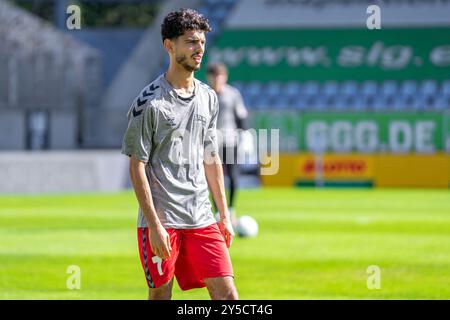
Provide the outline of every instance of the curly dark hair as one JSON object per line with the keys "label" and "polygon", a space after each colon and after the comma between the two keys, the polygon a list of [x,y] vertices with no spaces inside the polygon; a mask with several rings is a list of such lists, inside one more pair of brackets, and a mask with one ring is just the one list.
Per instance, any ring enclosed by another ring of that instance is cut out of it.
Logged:
{"label": "curly dark hair", "polygon": [[161,25],[161,30],[162,42],[166,39],[175,39],[180,36],[184,34],[187,30],[198,30],[203,31],[206,33],[212,30],[207,19],[203,15],[192,9],[181,8],[177,11],[171,12],[165,17],[163,22]]}

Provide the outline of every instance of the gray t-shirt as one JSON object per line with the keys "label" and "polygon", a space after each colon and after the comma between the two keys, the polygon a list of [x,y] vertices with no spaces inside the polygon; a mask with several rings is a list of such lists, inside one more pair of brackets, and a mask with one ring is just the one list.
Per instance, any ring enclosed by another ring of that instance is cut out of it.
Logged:
{"label": "gray t-shirt", "polygon": [[[200,228],[215,223],[209,198],[209,193],[203,163],[205,152],[217,153],[216,125],[218,113],[218,99],[214,91],[207,85],[195,79],[195,86],[193,95],[190,99],[180,98],[162,74],[153,82],[142,90],[138,97],[134,100],[128,113],[128,127],[125,134],[122,147],[122,153],[147,163],[145,168],[156,212],[163,226],[167,228],[185,229],[190,228]],[[147,222],[139,208],[138,227],[147,227]]]}
{"label": "gray t-shirt", "polygon": [[227,84],[226,84],[218,95],[219,105],[219,113],[217,123],[217,128],[221,133],[219,136],[219,145],[228,146],[228,147],[237,145],[237,140],[238,138],[236,130],[238,127],[238,121],[242,121],[247,117],[248,113],[240,93],[237,89]]}

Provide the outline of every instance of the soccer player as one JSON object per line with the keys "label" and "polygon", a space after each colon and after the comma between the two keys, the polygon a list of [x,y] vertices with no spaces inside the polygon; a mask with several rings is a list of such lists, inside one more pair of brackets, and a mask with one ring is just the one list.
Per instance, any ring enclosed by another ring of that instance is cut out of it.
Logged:
{"label": "soccer player", "polygon": [[229,200],[228,205],[233,225],[236,223],[236,216],[234,208],[234,201],[237,188],[237,181],[239,173],[239,168],[237,162],[237,152],[239,134],[237,129],[246,129],[245,123],[248,113],[246,109],[241,95],[238,90],[227,83],[228,79],[228,71],[225,65],[221,63],[208,64],[206,73],[208,82],[217,94],[219,101],[219,113],[217,123],[217,128],[220,132],[219,147],[220,154],[223,165],[223,170],[229,179]]}
{"label": "soccer player", "polygon": [[[238,299],[233,270],[228,250],[234,237],[225,196],[223,172],[217,146],[216,125],[219,110],[217,96],[211,88],[194,78],[194,71],[199,70],[205,49],[205,34],[211,30],[207,19],[192,9],[181,9],[167,14],[161,26],[163,45],[170,58],[169,69],[141,91],[132,104],[128,113],[128,126],[123,140],[122,153],[130,157],[130,177],[139,204],[138,227],[138,238],[140,257],[149,289],[149,299],[170,299],[174,275],[182,290],[206,286],[212,299]],[[220,222],[216,224],[209,199],[208,185],[220,212]]]}

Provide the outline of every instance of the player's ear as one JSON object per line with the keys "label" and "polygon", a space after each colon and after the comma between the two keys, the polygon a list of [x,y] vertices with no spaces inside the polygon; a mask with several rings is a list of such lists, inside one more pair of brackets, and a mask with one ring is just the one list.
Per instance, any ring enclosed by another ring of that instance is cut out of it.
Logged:
{"label": "player's ear", "polygon": [[170,39],[166,38],[165,40],[164,38],[163,45],[164,47],[167,52],[169,53],[173,52],[173,43]]}

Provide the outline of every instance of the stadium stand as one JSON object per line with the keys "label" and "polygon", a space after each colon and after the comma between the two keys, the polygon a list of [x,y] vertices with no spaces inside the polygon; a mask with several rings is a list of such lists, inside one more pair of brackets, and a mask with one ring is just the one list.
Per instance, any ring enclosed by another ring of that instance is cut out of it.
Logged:
{"label": "stadium stand", "polygon": [[[0,149],[55,148],[108,148],[120,146],[124,125],[123,117],[138,89],[166,70],[167,58],[161,48],[151,44],[159,40],[159,20],[165,11],[176,8],[186,2],[177,0],[165,1],[147,29],[113,28],[98,30],[90,27],[70,34],[60,26],[64,20],[60,16],[54,21],[58,29],[4,0],[0,0],[1,9],[0,34],[0,72],[0,109],[2,113],[2,131],[15,122],[17,141],[1,138]],[[272,69],[275,73],[272,79],[270,71],[263,78],[260,71],[253,75],[248,70],[244,76],[235,76],[235,69],[231,66],[231,83],[240,90],[249,109],[254,111],[289,110],[300,112],[318,111],[359,112],[409,111],[413,112],[450,110],[450,80],[442,77],[424,76],[418,72],[408,77],[390,77],[388,72],[381,76],[361,77],[361,71],[353,79],[350,72],[343,78],[338,74],[345,69],[335,70],[328,76],[311,77],[303,75],[303,71],[314,73],[315,54],[314,49],[288,40],[290,46],[285,58],[287,63],[292,64],[290,78],[283,80],[277,79],[279,65]],[[314,20],[314,16],[328,15],[325,11],[303,4],[280,1],[259,2],[250,0],[193,0],[188,3],[209,18],[214,31],[208,37],[208,53],[220,47],[223,36],[234,30],[245,32],[270,29],[274,32],[283,28],[287,30],[305,30],[320,25],[326,34],[335,32],[334,27],[354,28],[359,21],[352,21],[358,16],[351,12],[347,18],[333,16],[334,22],[320,23]],[[267,63],[276,58],[277,52],[262,51],[251,57],[252,62]],[[428,14],[423,20],[431,25],[448,24],[448,18]],[[414,15],[421,10],[413,8],[403,25],[422,23]],[[48,141],[40,146],[29,139],[45,127],[42,140]],[[56,122],[64,128],[73,128],[70,135],[57,135]],[[298,61],[309,67],[311,71],[296,65]],[[276,37],[264,39],[268,46]],[[158,0],[149,0],[149,4],[158,6]],[[355,10],[353,4],[341,10]],[[54,1],[60,10],[63,1]],[[100,122],[96,118],[99,113],[103,115]],[[303,15],[299,20],[295,13]],[[107,3],[122,3],[115,0]],[[225,64],[234,62],[225,59]],[[84,1],[96,4],[94,0]],[[377,65],[381,73],[385,71]],[[144,67],[141,61],[147,61]]]}
{"label": "stadium stand", "polygon": [[369,81],[358,82],[354,81],[346,81],[340,84],[335,81],[329,81],[322,83],[315,81],[297,82],[293,81],[287,82],[271,82],[266,84],[256,81],[245,82],[239,81],[231,83],[243,93],[244,100],[249,107],[256,110],[269,108],[320,111],[326,110],[347,111],[379,111],[383,110],[402,111],[441,110],[450,109],[450,87],[450,81],[439,82],[435,80],[426,80],[419,82],[412,80],[399,81],[387,80],[380,83]]}
{"label": "stadium stand", "polygon": [[48,23],[4,1],[0,1],[0,77],[0,149],[70,149],[79,147],[84,133],[83,120],[84,110],[94,108],[98,103],[101,63],[100,56],[97,50],[70,37],[61,33]]}
{"label": "stadium stand", "polygon": [[[231,72],[239,70],[240,74],[232,79],[232,84],[242,91],[246,103],[252,110],[264,110],[271,109],[280,110],[289,109],[301,111],[355,111],[359,112],[374,111],[440,111],[450,109],[450,104],[448,92],[449,80],[429,72],[430,76],[424,77],[419,69],[410,72],[409,77],[396,75],[390,79],[390,74],[394,75],[398,67],[380,68],[378,74],[373,73],[365,79],[361,71],[354,71],[355,78],[348,72],[344,77],[338,73],[346,70],[332,69],[328,79],[326,68],[320,76],[314,68],[308,69],[303,66],[313,67],[315,62],[313,45],[331,46],[333,42],[332,37],[312,40],[304,36],[303,41],[294,39],[282,33],[290,30],[294,36],[299,37],[304,31],[318,27],[331,35],[335,27],[366,32],[365,15],[356,13],[365,11],[365,3],[349,3],[338,1],[333,5],[329,2],[313,1],[305,2],[275,1],[261,2],[250,0],[236,1],[226,20],[224,32],[219,39],[221,54],[214,54],[212,58],[231,64]],[[450,24],[449,18],[438,9],[422,1],[405,1],[404,6],[380,1],[384,13],[383,28],[400,27],[420,30],[425,26],[445,26]],[[287,64],[291,64],[291,70],[283,69],[280,62],[274,62],[269,59],[276,59],[277,50],[283,50],[287,46],[285,59]],[[282,69],[290,73],[290,80],[282,81],[267,79],[271,71],[275,78],[283,78],[279,75]],[[388,63],[395,60],[395,56],[386,55],[381,63]],[[241,33],[250,38],[247,43],[232,36],[240,37]],[[423,45],[414,43],[412,47],[403,47],[410,51]],[[227,50],[240,57],[238,62],[234,61],[235,57],[227,54]],[[270,30],[265,40],[260,35],[266,30]],[[443,41],[433,37],[432,43],[436,45]],[[217,5],[218,1],[208,0],[209,6]],[[358,42],[359,38],[349,38],[348,43]],[[258,53],[250,53],[254,48],[261,49]],[[377,40],[377,45],[381,45],[383,37]],[[265,76],[261,76],[263,67],[267,72]],[[413,61],[408,66],[415,65],[421,62]],[[338,51],[330,58],[337,59]],[[209,9],[206,13],[213,13],[215,9]],[[252,67],[256,72],[252,78]],[[313,75],[310,79],[304,74]],[[399,49],[401,45],[389,50]],[[442,6],[448,6],[444,0]],[[407,8],[407,13],[400,11]]]}

